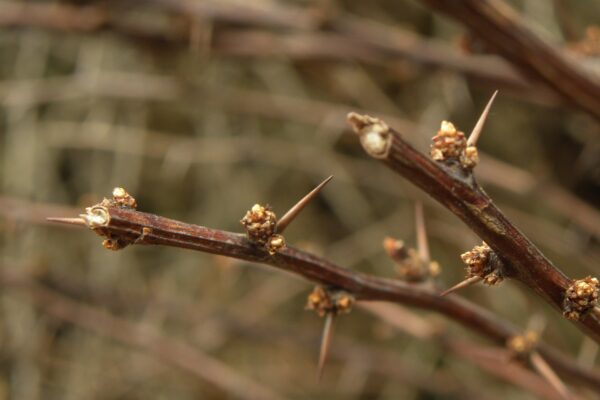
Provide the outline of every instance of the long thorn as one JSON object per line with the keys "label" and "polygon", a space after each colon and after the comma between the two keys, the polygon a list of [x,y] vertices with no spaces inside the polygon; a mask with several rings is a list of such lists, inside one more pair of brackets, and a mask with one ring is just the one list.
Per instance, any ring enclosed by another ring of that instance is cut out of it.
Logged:
{"label": "long thorn", "polygon": [[325,324],[323,330],[321,341],[317,374],[317,382],[320,382],[323,373],[324,367],[329,349],[333,331],[333,324],[334,314],[330,312],[326,314]]}
{"label": "long thorn", "polygon": [[430,256],[429,247],[425,223],[423,207],[422,203],[418,201],[415,204],[415,222],[417,238],[417,247],[419,255],[420,260],[424,263],[426,267],[430,260]]}
{"label": "long thorn", "polygon": [[47,217],[46,219],[47,221],[59,223],[73,225],[81,226],[85,226],[87,225],[84,219],[82,218],[65,218],[51,217]]}
{"label": "long thorn", "polygon": [[278,222],[276,226],[276,233],[281,234],[286,228],[296,217],[304,208],[334,176],[330,176],[322,182],[316,187],[293,206],[288,210]]}
{"label": "long thorn", "polygon": [[585,368],[591,369],[595,362],[596,357],[598,353],[598,344],[593,340],[587,336],[584,335],[577,359],[579,365]]}
{"label": "long thorn", "polygon": [[470,286],[484,279],[478,276],[473,276],[462,281],[441,293],[440,296],[445,296],[460,289]]}
{"label": "long thorn", "polygon": [[531,316],[527,324],[527,330],[535,332],[539,335],[541,335],[545,328],[547,324],[545,317],[541,314],[540,313],[536,313]]}
{"label": "long thorn", "polygon": [[488,102],[485,108],[476,124],[468,138],[467,142],[467,146],[475,146],[477,142],[482,130],[485,123],[490,110],[496,96],[499,90],[496,90]]}
{"label": "long thorn", "polygon": [[567,400],[571,399],[571,397],[568,389],[557,374],[554,371],[542,357],[538,352],[532,352],[530,356],[530,360],[532,365],[537,372],[559,393],[561,397]]}

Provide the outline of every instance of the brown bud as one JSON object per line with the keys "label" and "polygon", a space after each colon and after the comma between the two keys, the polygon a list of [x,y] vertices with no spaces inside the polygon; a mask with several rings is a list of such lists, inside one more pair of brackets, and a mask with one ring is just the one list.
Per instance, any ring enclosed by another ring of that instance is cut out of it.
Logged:
{"label": "brown bud", "polygon": [[464,169],[472,169],[478,164],[479,160],[478,152],[476,146],[467,146],[460,156],[460,162]]}
{"label": "brown bud", "polygon": [[273,234],[268,240],[266,244],[266,247],[270,255],[274,255],[275,254],[281,249],[285,248],[286,244],[285,242],[285,238],[281,235],[277,234]]}
{"label": "brown bud", "polygon": [[578,320],[597,304],[598,296],[598,288],[599,282],[597,278],[589,276],[586,278],[574,281],[566,291],[563,303],[563,315],[567,318],[573,320]]}
{"label": "brown bud", "polygon": [[495,285],[499,283],[503,280],[503,275],[501,269],[501,262],[491,248],[483,241],[481,246],[476,246],[471,250],[462,254],[461,258],[467,267],[467,278],[478,277],[483,278],[483,283],[490,285]]}
{"label": "brown bud", "polygon": [[443,121],[440,129],[436,135],[432,139],[432,141],[430,153],[432,158],[437,161],[442,161],[451,158],[459,158],[465,149],[467,141],[463,132],[457,130],[451,122]]}
{"label": "brown bud", "polygon": [[120,187],[114,187],[112,194],[114,205],[119,206],[124,208],[128,208],[135,209],[137,206],[137,202],[124,188]]}
{"label": "brown bud", "polygon": [[406,247],[403,241],[394,239],[390,237],[386,237],[383,242],[383,246],[386,252],[396,264],[396,270],[400,279],[410,282],[420,282],[430,277],[435,277],[439,275],[440,271],[439,263],[432,261],[425,265],[425,264],[415,249]]}
{"label": "brown bud", "polygon": [[266,245],[274,234],[277,221],[275,213],[271,211],[270,207],[257,204],[255,204],[245,215],[240,222],[246,229],[248,239],[255,244]]}
{"label": "brown bud", "polygon": [[349,293],[341,290],[325,289],[320,286],[316,286],[310,294],[307,299],[306,309],[313,310],[320,316],[322,317],[330,313],[334,315],[349,313],[355,301],[353,296]]}
{"label": "brown bud", "polygon": [[518,356],[523,356],[528,354],[532,352],[535,348],[539,340],[539,335],[536,331],[528,330],[523,333],[523,334],[510,337],[507,341],[507,346],[510,351],[514,354]]}

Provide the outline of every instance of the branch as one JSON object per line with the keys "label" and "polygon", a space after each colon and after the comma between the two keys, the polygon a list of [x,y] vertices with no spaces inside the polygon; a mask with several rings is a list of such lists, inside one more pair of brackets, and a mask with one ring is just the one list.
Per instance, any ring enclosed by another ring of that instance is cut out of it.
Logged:
{"label": "branch", "polygon": [[556,48],[536,34],[516,12],[500,0],[466,0],[458,1],[436,0],[421,0],[426,4],[451,16],[462,23],[474,32],[519,69],[527,76],[536,78],[574,105],[580,108],[600,120],[600,81],[589,74],[567,55]]}
{"label": "branch", "polygon": [[[518,280],[536,292],[552,305],[562,311],[567,291],[574,282],[551,263],[532,242],[509,221],[477,183],[470,169],[464,169],[457,161],[435,162],[415,149],[397,132],[378,119],[352,113],[347,117],[350,123],[361,138],[361,143],[366,152],[423,190],[459,217],[468,227],[485,241],[503,262],[503,272],[505,276]],[[600,322],[594,313],[582,314],[577,324],[593,337],[596,341],[600,342]]]}
{"label": "branch", "polygon": [[[105,248],[118,249],[132,244],[159,245],[189,249],[270,265],[276,268],[299,275],[309,280],[326,286],[339,288],[353,294],[357,300],[380,300],[400,303],[440,313],[452,319],[479,334],[503,346],[508,339],[519,332],[514,326],[495,317],[485,309],[458,297],[441,297],[432,289],[408,284],[397,280],[376,277],[342,268],[326,260],[306,252],[287,246],[270,255],[264,247],[253,244],[243,235],[185,223],[152,214],[140,212],[130,208],[101,204],[88,208],[84,219],[89,227],[105,239]],[[565,376],[585,383],[600,391],[600,374],[582,369],[567,357],[545,345],[540,345],[539,351],[555,370]],[[79,220],[73,219],[66,222],[75,223]]]}

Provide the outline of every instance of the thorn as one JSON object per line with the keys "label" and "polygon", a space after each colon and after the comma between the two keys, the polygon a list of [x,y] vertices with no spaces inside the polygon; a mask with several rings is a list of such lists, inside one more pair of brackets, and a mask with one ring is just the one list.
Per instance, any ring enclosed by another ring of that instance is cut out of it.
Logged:
{"label": "thorn", "polygon": [[473,276],[462,281],[441,293],[440,296],[445,296],[460,289],[470,286],[477,283],[483,279],[482,277],[478,276]]}
{"label": "thorn", "polygon": [[281,234],[286,228],[296,217],[304,208],[334,176],[330,176],[322,182],[293,206],[289,209],[277,223],[275,231],[276,233]]}
{"label": "thorn", "polygon": [[488,102],[485,108],[476,124],[468,138],[467,142],[467,146],[475,146],[478,140],[490,110],[495,98],[498,93],[498,90],[496,90]]}
{"label": "thorn", "polygon": [[529,320],[527,324],[527,330],[530,331],[536,332],[537,334],[541,336],[542,332],[544,331],[547,324],[547,322],[544,316],[545,315],[543,315],[539,313],[535,313]]}
{"label": "thorn", "polygon": [[425,223],[423,206],[421,202],[417,201],[415,204],[415,222],[417,238],[417,246],[420,260],[427,266],[430,260],[430,255],[427,234]]}
{"label": "thorn", "polygon": [[317,374],[317,382],[321,381],[325,363],[329,349],[333,331],[333,323],[334,315],[332,312],[328,312],[325,318],[325,324],[323,330],[321,341]]}
{"label": "thorn", "polygon": [[47,217],[46,220],[50,222],[54,222],[59,223],[72,225],[83,226],[87,226],[86,221],[82,218],[65,218],[51,217]]}
{"label": "thorn", "polygon": [[569,391],[567,387],[560,378],[542,357],[538,352],[532,352],[530,356],[530,360],[532,365],[537,372],[559,393],[561,397],[567,400],[571,399]]}
{"label": "thorn", "polygon": [[585,368],[590,369],[593,367],[598,353],[598,344],[587,336],[584,335],[580,350],[577,358],[578,364]]}

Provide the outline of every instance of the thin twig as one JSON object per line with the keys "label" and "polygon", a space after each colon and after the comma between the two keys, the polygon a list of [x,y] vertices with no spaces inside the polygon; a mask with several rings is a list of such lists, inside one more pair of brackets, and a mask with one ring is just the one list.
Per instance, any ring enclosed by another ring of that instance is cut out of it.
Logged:
{"label": "thin twig", "polygon": [[530,360],[533,366],[539,374],[545,378],[561,395],[563,399],[568,400],[572,398],[566,386],[558,376],[548,364],[540,355],[540,354],[534,351],[530,356]]}
{"label": "thin twig", "polygon": [[[119,207],[102,207],[106,216],[105,224],[95,226],[94,231],[102,236],[116,238],[126,243],[132,243],[148,245],[161,245],[184,248],[266,264],[304,277],[321,285],[336,287],[352,293],[358,300],[377,300],[401,303],[420,308],[438,312],[497,343],[503,345],[508,339],[519,332],[514,326],[497,318],[484,309],[457,297],[440,297],[434,290],[405,283],[397,280],[375,277],[339,267],[328,261],[289,246],[272,256],[263,248],[252,245],[243,235],[180,222],[156,215]],[[567,357],[548,346],[540,345],[539,350],[554,368],[566,376],[576,379],[600,390],[600,374],[581,368]]]}
{"label": "thin twig", "polygon": [[[478,184],[471,173],[455,167],[436,162],[415,149],[397,132],[381,121],[351,113],[348,117],[349,122],[360,136],[365,151],[426,192],[456,215],[475,233],[491,247],[504,263],[503,272],[506,276],[520,281],[537,293],[557,309],[562,311],[565,292],[573,281],[550,262],[541,252],[500,210]],[[600,319],[590,314],[575,323],[583,332],[592,336],[596,341],[600,341]],[[372,137],[369,143],[362,139],[369,134],[378,134],[383,144],[379,144],[377,148],[369,147],[370,143],[376,142]]]}

